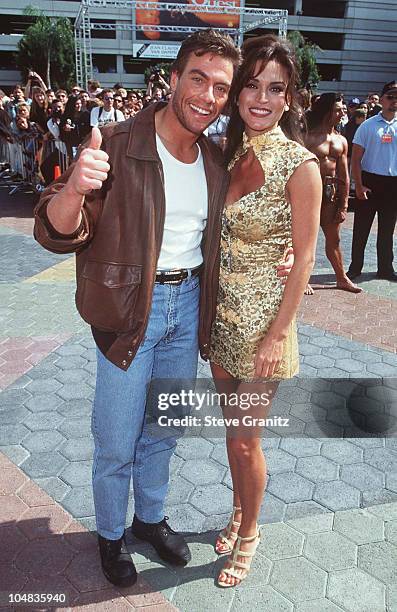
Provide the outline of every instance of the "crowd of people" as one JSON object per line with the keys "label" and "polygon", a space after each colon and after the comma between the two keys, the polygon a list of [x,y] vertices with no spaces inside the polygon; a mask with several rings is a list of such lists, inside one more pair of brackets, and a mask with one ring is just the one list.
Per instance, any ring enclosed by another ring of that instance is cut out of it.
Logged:
{"label": "crowd of people", "polygon": [[34,141],[36,150],[40,151],[40,171],[47,186],[54,178],[54,167],[59,164],[63,171],[75,156],[78,147],[94,126],[101,127],[112,121],[119,122],[134,116],[142,109],[154,102],[168,99],[170,95],[170,88],[164,77],[163,70],[154,70],[149,79],[146,90],[126,90],[119,82],[112,88],[102,88],[97,80],[89,81],[87,91],[75,84],[68,92],[64,89],[53,90],[48,88],[38,73],[30,71],[26,86],[16,84],[9,96],[0,89],[0,132],[2,140],[9,143]]}

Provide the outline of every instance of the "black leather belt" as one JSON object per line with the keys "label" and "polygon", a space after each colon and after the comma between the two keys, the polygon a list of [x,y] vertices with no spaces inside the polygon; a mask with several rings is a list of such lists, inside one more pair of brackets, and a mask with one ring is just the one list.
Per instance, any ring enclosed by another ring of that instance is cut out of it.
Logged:
{"label": "black leather belt", "polygon": [[[179,269],[181,270],[160,271],[156,273],[155,282],[162,284],[171,284],[178,285],[182,283],[189,275],[189,271],[186,269]],[[202,266],[199,266],[191,270],[191,276],[197,276],[200,271]]]}

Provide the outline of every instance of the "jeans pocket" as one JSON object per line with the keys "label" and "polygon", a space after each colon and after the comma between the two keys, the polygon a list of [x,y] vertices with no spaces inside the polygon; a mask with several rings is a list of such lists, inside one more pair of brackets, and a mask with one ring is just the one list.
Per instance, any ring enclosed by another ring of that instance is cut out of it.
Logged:
{"label": "jeans pocket", "polygon": [[200,279],[199,275],[194,275],[196,276],[192,276],[186,283],[186,290],[183,292],[188,292],[196,290],[199,287],[200,283]]}

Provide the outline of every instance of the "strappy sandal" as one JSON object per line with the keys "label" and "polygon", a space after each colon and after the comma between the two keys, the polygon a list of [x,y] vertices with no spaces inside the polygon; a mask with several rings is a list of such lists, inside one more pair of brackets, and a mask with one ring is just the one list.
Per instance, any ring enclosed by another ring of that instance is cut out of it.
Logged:
{"label": "strappy sandal", "polygon": [[[260,541],[260,532],[258,528],[256,536],[245,537],[238,536],[231,556],[228,562],[232,564],[230,568],[223,568],[218,578],[217,582],[218,586],[226,588],[238,586],[248,576],[253,558]],[[242,542],[253,542],[256,540],[253,550],[249,552],[241,551],[240,548]],[[239,582],[232,583],[226,582],[220,579],[221,574],[225,574],[237,579]],[[249,563],[244,563],[237,560],[238,556],[250,559]],[[236,568],[239,568],[243,570],[242,572],[236,572]]]}
{"label": "strappy sandal", "polygon": [[[237,507],[233,506],[233,511],[230,519],[228,524],[219,534],[216,541],[215,546],[215,551],[218,555],[229,554],[232,552],[233,548],[238,536],[237,532],[240,526],[240,522],[234,520],[236,511],[241,510],[241,507]],[[233,527],[237,527],[237,531],[231,531]]]}

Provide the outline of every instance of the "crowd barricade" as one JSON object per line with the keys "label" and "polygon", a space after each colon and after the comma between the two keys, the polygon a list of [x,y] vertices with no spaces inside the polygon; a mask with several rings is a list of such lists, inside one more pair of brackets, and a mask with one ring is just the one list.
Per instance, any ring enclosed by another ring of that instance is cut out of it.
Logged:
{"label": "crowd barricade", "polygon": [[50,183],[67,169],[69,162],[65,144],[63,141],[43,137],[35,133],[18,136],[13,134],[8,138],[5,134],[0,134],[0,185],[10,188],[8,193],[12,195],[19,191],[27,191],[40,192]]}

